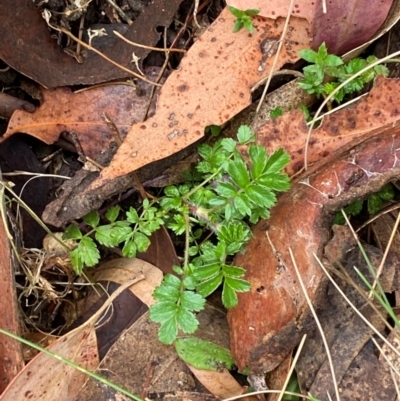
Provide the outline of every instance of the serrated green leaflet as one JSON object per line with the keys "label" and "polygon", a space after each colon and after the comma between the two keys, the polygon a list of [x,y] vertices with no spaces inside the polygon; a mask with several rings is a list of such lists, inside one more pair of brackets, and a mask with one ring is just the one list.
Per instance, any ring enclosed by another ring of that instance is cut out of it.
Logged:
{"label": "serrated green leaflet", "polygon": [[63,237],[65,239],[80,239],[82,238],[82,234],[79,228],[79,227],[74,224],[73,224],[69,226],[68,226],[65,231]]}
{"label": "serrated green leaflet", "polygon": [[78,246],[73,252],[79,252],[80,256],[81,261],[82,260],[83,264],[90,267],[95,265],[96,264],[97,264],[100,258],[100,254],[93,240],[89,237],[83,237],[80,242]]}
{"label": "serrated green leaflet", "polygon": [[235,362],[228,350],[208,341],[193,337],[188,338],[180,338],[176,340],[175,345],[176,350],[179,356],[182,360],[198,369],[218,371],[223,367],[227,369],[233,369]]}
{"label": "serrated green leaflet", "polygon": [[83,217],[84,222],[90,226],[93,227],[97,227],[97,226],[99,223],[100,219],[99,215],[97,211],[93,211]]}
{"label": "serrated green leaflet", "polygon": [[213,293],[222,283],[223,281],[223,276],[222,272],[219,272],[218,274],[210,278],[203,281],[197,286],[197,290],[202,296],[206,297]]}
{"label": "serrated green leaflet", "polygon": [[117,219],[121,209],[119,206],[113,206],[106,212],[105,216],[110,222],[114,222]]}

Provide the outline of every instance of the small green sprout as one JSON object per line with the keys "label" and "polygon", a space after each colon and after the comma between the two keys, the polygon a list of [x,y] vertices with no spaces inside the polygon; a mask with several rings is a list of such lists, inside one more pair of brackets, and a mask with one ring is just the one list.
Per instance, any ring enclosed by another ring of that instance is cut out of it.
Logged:
{"label": "small green sprout", "polygon": [[249,33],[253,33],[254,32],[254,28],[252,20],[252,17],[259,14],[260,10],[258,9],[248,9],[243,11],[231,6],[229,6],[229,11],[237,18],[234,25],[233,32],[237,32],[241,30],[243,27],[247,29]]}

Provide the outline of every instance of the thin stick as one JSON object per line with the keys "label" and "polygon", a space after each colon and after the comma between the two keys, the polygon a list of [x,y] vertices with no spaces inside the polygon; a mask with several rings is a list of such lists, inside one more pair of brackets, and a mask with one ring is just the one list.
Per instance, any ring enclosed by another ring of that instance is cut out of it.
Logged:
{"label": "thin stick", "polygon": [[[382,272],[386,259],[394,239],[395,235],[397,234],[397,230],[399,226],[400,222],[400,213],[398,213],[398,215],[390,237],[383,256],[380,264],[377,270],[376,275],[376,276],[372,285],[372,289],[374,290],[377,284],[377,281]],[[370,296],[372,296],[372,290],[371,290]]]}
{"label": "thin stick", "polygon": [[256,114],[258,114],[260,110],[262,104],[264,100],[271,81],[275,67],[277,63],[280,52],[281,51],[288,26],[294,4],[294,0],[291,0],[285,22],[284,26],[280,39],[277,51],[275,55],[273,63],[270,72],[266,85],[264,89],[256,110]]}
{"label": "thin stick", "polygon": [[369,321],[353,304],[338,285],[333,279],[329,273],[326,268],[315,253],[312,254],[328,278],[343,298],[348,304],[355,312],[364,322],[367,326],[371,328],[376,335],[384,342],[400,357],[400,352],[381,334]]}
{"label": "thin stick", "polygon": [[291,367],[288,373],[281,391],[277,400],[277,401],[281,401],[284,395],[285,395],[285,391],[289,382],[293,372],[296,366],[297,361],[299,358],[305,342],[307,335],[305,334],[302,339],[298,347],[294,358],[293,359]]}
{"label": "thin stick", "polygon": [[114,34],[121,39],[127,43],[133,46],[139,47],[140,48],[144,48],[150,50],[164,52],[179,52],[184,53],[188,52],[184,49],[172,48],[160,48],[143,45],[129,40],[122,35],[118,32],[117,31],[113,31]]}
{"label": "thin stick", "polygon": [[317,315],[315,311],[311,301],[308,295],[307,290],[304,284],[291,248],[289,246],[289,251],[292,262],[298,279],[305,297],[308,305],[320,332],[330,366],[333,384],[335,389],[336,397],[336,401],[340,401],[340,397],[339,392],[338,385],[335,374],[331,355],[324,331],[323,330]]}

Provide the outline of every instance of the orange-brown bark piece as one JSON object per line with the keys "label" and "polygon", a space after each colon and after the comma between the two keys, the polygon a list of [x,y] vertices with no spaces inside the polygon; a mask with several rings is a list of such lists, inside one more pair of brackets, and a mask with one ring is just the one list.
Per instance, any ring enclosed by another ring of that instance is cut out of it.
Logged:
{"label": "orange-brown bark piece", "polygon": [[[316,162],[331,155],[336,150],[357,138],[361,139],[364,135],[371,135],[375,132],[382,131],[384,127],[396,126],[400,124],[400,79],[386,79],[380,76],[369,94],[356,103],[325,117],[321,126],[312,131],[308,150],[308,164]],[[267,121],[257,132],[257,141],[270,152],[280,148],[285,149],[291,156],[291,161],[286,171],[291,175],[299,171],[304,166],[304,158],[305,144],[309,129],[306,125],[303,113],[299,110],[295,110],[278,118]]]}
{"label": "orange-brown bark piece", "polygon": [[[7,131],[1,139],[0,143],[16,133],[20,132],[29,134],[48,144],[54,143],[63,131],[76,133],[86,157],[96,158],[103,150],[107,149],[112,141],[117,143],[125,137],[134,122],[141,121],[144,116],[147,107],[148,97],[138,95],[135,87],[127,85],[109,85],[74,94],[67,88],[43,90],[43,104],[33,114],[20,109],[15,111],[10,120]],[[108,116],[119,132],[120,138],[112,131],[105,120]]]}
{"label": "orange-brown bark piece", "polygon": [[[251,103],[251,88],[270,72],[278,46],[278,42],[283,29],[284,19],[273,20],[259,17],[253,19],[255,29],[253,36],[243,29],[237,33],[232,32],[235,18],[226,8],[217,19],[195,43],[184,57],[178,69],[171,74],[162,88],[158,102],[156,114],[143,123],[134,124],[126,139],[119,149],[110,166],[103,170],[100,177],[91,187],[93,189],[116,177],[124,175],[145,165],[173,154],[201,138],[205,127],[212,124],[221,125]],[[293,17],[276,64],[276,70],[286,63],[294,63],[298,58],[298,51],[308,47],[309,40],[306,20]]]}
{"label": "orange-brown bark piece", "polygon": [[[1,290],[0,305],[0,328],[8,331],[14,334],[20,335],[19,317],[14,278],[14,270],[11,257],[9,242],[2,218],[0,216],[0,286]],[[21,344],[17,341],[5,335],[0,334],[0,395],[7,386],[24,366]]]}
{"label": "orange-brown bark piece", "polygon": [[237,256],[234,264],[246,268],[246,278],[251,284],[251,292],[239,294],[239,306],[230,311],[228,316],[231,332],[231,350],[240,370],[248,366],[253,373],[260,373],[274,369],[298,343],[302,334],[313,321],[310,315],[289,254],[289,247],[293,251],[296,262],[310,298],[316,303],[322,294],[323,273],[315,259],[314,254],[322,258],[324,246],[328,239],[331,213],[354,199],[365,197],[368,193],[377,191],[387,182],[398,177],[400,173],[400,132],[398,128],[383,127],[381,132],[370,137],[360,144],[353,146],[337,155],[333,161],[315,166],[314,171],[293,186],[292,190],[282,196],[268,221],[262,221],[254,227],[253,236],[244,254]]}
{"label": "orange-brown bark piece", "polygon": [[[325,14],[321,2],[313,0],[294,1],[292,12],[293,16],[304,18],[308,20],[310,24],[310,33],[313,39],[311,47],[316,49],[322,42],[326,42],[329,52],[333,54],[342,54],[359,46],[367,42],[383,24],[390,10],[393,0],[386,0],[378,2],[372,2],[368,0],[338,0],[327,3],[327,11]],[[277,0],[273,1],[257,0],[252,1],[244,0],[228,0],[227,4],[242,10],[250,8],[260,10],[260,16],[271,18],[286,17],[290,7],[291,0]]]}

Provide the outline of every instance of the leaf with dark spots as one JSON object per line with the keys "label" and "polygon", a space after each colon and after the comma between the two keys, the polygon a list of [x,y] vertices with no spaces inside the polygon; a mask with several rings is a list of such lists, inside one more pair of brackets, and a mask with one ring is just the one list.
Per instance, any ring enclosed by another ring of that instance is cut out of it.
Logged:
{"label": "leaf with dark spots", "polygon": [[[109,166],[103,170],[100,177],[90,188],[100,187],[107,181],[135,170],[147,163],[166,157],[198,140],[203,134],[205,127],[212,125],[221,125],[251,103],[251,88],[261,79],[268,76],[272,65],[272,59],[260,65],[261,56],[260,43],[269,35],[281,36],[284,24],[283,20],[275,22],[264,18],[255,17],[253,21],[255,28],[254,34],[249,36],[243,31],[233,34],[234,17],[226,8],[213,24],[190,49],[181,62],[179,70],[172,73],[164,85],[157,103],[157,114],[143,123],[150,128],[157,124],[156,128],[149,129],[148,135],[142,136],[138,123],[134,125]],[[307,22],[300,19],[294,19],[290,25],[290,31],[297,38],[296,51],[293,55],[289,55],[284,44],[278,58],[276,68],[286,63],[294,63],[298,58],[297,51],[308,46]],[[227,61],[220,63],[212,62],[219,51]],[[183,85],[188,85],[188,90],[181,92],[176,89]],[[218,37],[218,44],[210,44],[212,39]],[[173,120],[168,119],[171,114],[175,114]],[[168,126],[172,122],[176,124],[172,127]]]}

